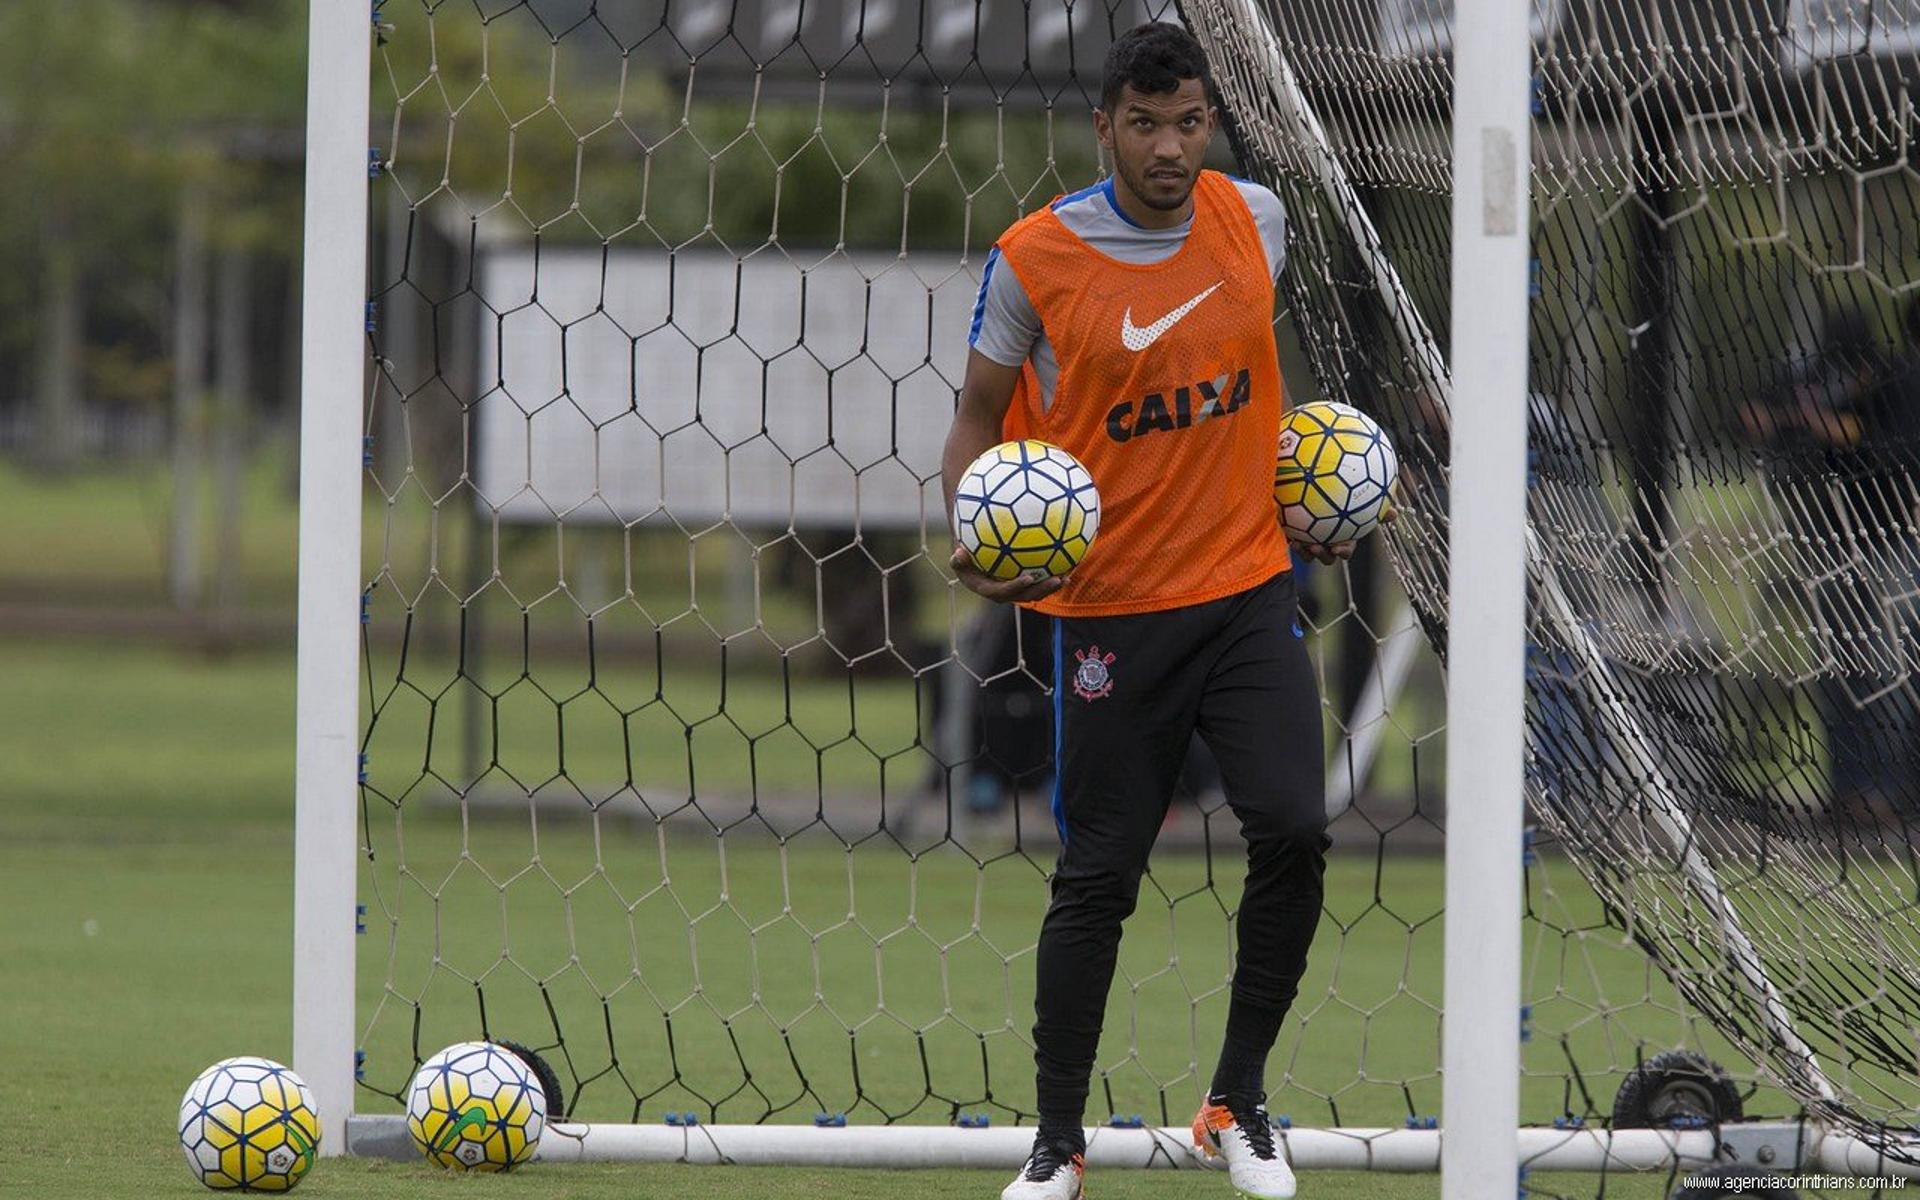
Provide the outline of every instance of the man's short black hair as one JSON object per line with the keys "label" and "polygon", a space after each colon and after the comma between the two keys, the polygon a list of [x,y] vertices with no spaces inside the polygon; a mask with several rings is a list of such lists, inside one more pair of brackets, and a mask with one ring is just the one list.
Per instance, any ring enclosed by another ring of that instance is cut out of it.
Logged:
{"label": "man's short black hair", "polygon": [[1212,105],[1213,88],[1207,61],[1199,43],[1181,25],[1158,21],[1140,24],[1119,37],[1110,47],[1104,63],[1101,107],[1110,114],[1116,109],[1124,87],[1130,85],[1140,93],[1159,94],[1175,92],[1185,80],[1200,79],[1208,101]]}

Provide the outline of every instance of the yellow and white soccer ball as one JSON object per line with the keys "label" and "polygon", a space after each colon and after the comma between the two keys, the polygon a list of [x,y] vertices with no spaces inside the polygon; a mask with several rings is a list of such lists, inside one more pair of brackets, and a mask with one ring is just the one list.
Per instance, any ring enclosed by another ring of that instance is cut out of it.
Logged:
{"label": "yellow and white soccer ball", "polygon": [[1357,540],[1374,531],[1389,505],[1398,470],[1397,455],[1384,430],[1370,417],[1349,405],[1321,400],[1294,408],[1283,415],[1273,487],[1284,525],[1297,539],[1322,546]]}
{"label": "yellow and white soccer ball", "polygon": [[201,1073],[187,1090],[180,1107],[178,1133],[190,1169],[201,1183],[212,1189],[251,1192],[283,1192],[292,1189],[312,1167],[320,1140],[319,1116],[312,1095],[300,1077],[281,1064],[259,1057],[235,1057],[218,1062]]}
{"label": "yellow and white soccer ball", "polygon": [[1074,456],[1059,447],[1036,439],[1002,443],[984,452],[969,465],[956,490],[953,518],[955,537],[982,572],[998,580],[1009,580],[1034,569],[1051,576],[1065,575],[1083,559],[1097,534],[1100,516],[1099,495],[1089,472]]}
{"label": "yellow and white soccer ball", "polygon": [[546,1098],[539,1082],[520,1056],[497,1044],[469,1041],[449,1046],[426,1060],[417,1071],[410,1086],[407,1121],[414,1142],[431,1161],[448,1168],[492,1172],[506,1170],[532,1158],[543,1132],[546,1116]]}

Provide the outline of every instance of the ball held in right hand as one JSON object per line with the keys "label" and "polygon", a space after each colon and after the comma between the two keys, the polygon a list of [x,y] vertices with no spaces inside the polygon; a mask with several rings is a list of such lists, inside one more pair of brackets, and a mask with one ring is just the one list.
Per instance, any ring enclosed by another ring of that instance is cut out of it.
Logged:
{"label": "ball held in right hand", "polygon": [[1100,501],[1091,475],[1075,457],[1059,447],[1037,440],[1004,442],[985,451],[969,465],[956,490],[953,517],[955,538],[981,572],[997,580],[1012,580],[1029,571],[1058,577],[1072,570],[1085,557],[1099,529]]}

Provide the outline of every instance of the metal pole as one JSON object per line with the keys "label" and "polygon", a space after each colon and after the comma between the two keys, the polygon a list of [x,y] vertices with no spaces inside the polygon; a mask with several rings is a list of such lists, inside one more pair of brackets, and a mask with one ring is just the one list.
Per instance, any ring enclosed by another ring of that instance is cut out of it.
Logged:
{"label": "metal pole", "polygon": [[360,589],[361,457],[366,280],[369,90],[372,42],[367,6],[338,0],[311,0],[304,256],[297,683],[294,1022],[293,1065],[313,1089],[321,1111],[323,1155],[345,1151],[345,1122],[353,1104],[356,856],[358,594]]}
{"label": "metal pole", "polygon": [[1400,595],[1366,676],[1366,683],[1332,749],[1326,772],[1326,811],[1329,822],[1345,814],[1363,794],[1385,733],[1390,729],[1392,708],[1401,696],[1425,640],[1409,603]]}
{"label": "metal pole", "polygon": [[1446,848],[1442,1158],[1442,1200],[1485,1200],[1517,1191],[1520,1046],[1526,520],[1525,472],[1530,218],[1530,44],[1527,0],[1459,0],[1454,38],[1451,445]]}
{"label": "metal pole", "polygon": [[211,446],[214,464],[215,540],[212,629],[216,640],[224,642],[234,637],[239,618],[243,565],[242,516],[247,427],[255,406],[252,377],[252,262],[244,248],[227,247],[219,261],[216,350],[218,367]]}
{"label": "metal pole", "polygon": [[170,524],[168,575],[170,598],[177,609],[187,613],[198,609],[201,600],[200,491],[204,455],[207,328],[206,233],[206,202],[201,188],[190,184],[183,189],[176,243],[176,270],[173,321],[173,497]]}

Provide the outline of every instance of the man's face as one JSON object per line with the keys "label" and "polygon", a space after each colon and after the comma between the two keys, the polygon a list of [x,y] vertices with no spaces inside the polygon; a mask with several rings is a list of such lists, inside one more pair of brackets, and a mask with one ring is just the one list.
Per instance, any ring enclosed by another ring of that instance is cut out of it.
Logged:
{"label": "man's face", "polygon": [[1096,130],[1102,145],[1112,151],[1120,180],[1143,202],[1155,210],[1174,211],[1187,204],[1216,124],[1216,112],[1208,105],[1203,81],[1185,79],[1173,93],[1143,93],[1125,85],[1112,112],[1095,111]]}

